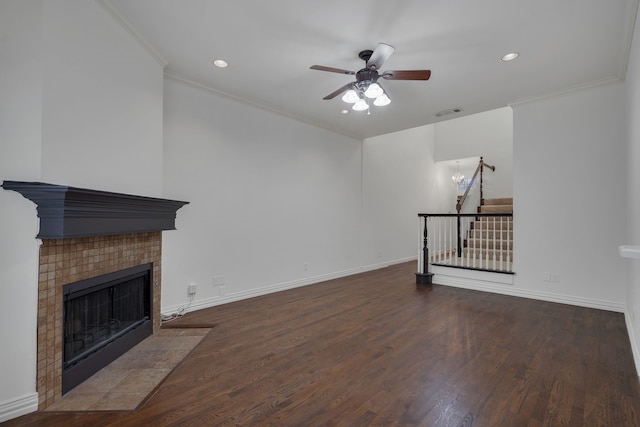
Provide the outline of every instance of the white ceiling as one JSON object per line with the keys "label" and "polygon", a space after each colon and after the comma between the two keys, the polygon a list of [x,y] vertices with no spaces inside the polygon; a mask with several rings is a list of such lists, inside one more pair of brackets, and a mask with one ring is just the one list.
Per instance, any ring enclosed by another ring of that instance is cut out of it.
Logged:
{"label": "white ceiling", "polygon": [[[573,88],[624,78],[638,0],[268,0],[103,0],[166,65],[165,74],[204,86],[224,95],[266,108],[291,117],[358,138],[369,137],[506,106],[515,102],[549,95]],[[346,115],[339,114],[347,105],[338,97],[328,101],[322,98],[352,80],[354,76],[311,70],[310,66],[316,64],[356,71],[365,65],[357,56],[361,50],[374,48],[380,41],[397,48],[380,70],[429,69],[433,71],[429,81],[381,81],[392,102],[388,107],[371,107],[371,115],[353,111]],[[439,118],[434,113],[459,106],[464,112]],[[514,50],[521,56],[513,62],[501,62],[500,57]],[[230,65],[225,69],[214,68],[211,61],[223,57]]]}

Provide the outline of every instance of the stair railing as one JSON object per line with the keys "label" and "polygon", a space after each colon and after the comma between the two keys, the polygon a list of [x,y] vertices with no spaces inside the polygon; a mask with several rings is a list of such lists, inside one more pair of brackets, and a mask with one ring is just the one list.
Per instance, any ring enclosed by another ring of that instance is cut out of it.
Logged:
{"label": "stair railing", "polygon": [[[419,213],[420,247],[418,253],[418,275],[423,275],[430,272],[430,265],[436,265],[513,274],[512,268],[513,258],[512,248],[513,236],[513,213],[473,213],[451,214],[435,214]],[[459,235],[462,228],[463,236]]]}
{"label": "stair railing", "polygon": [[[467,185],[466,189],[462,197],[456,202],[456,209],[458,214],[465,213],[469,214],[478,212],[478,208],[483,202],[483,171],[485,167],[495,172],[495,167],[485,163],[482,156],[480,158],[479,163],[471,179]],[[470,223],[462,221],[460,216],[457,217],[457,234],[458,238],[457,253],[458,257],[462,256],[463,240],[464,236],[470,232],[469,227]],[[474,190],[479,187],[479,191]]]}
{"label": "stair railing", "polygon": [[495,167],[488,164],[483,161],[483,157],[480,157],[479,163],[476,169],[472,178],[467,186],[465,192],[456,205],[457,213],[461,213],[469,196],[471,189],[476,187],[477,180],[479,175],[479,198],[480,204],[484,198],[483,191],[483,174],[484,166],[491,170],[495,172]]}

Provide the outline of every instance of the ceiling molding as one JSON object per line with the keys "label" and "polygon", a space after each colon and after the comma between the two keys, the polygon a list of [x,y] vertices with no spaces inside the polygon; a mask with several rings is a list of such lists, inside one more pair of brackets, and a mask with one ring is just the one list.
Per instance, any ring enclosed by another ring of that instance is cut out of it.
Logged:
{"label": "ceiling molding", "polygon": [[631,0],[627,5],[626,19],[623,25],[624,29],[625,38],[622,42],[622,45],[620,61],[618,65],[619,69],[620,77],[622,81],[626,81],[626,74],[633,40],[634,32],[636,25],[636,19],[638,11],[638,0]]}
{"label": "ceiling molding", "polygon": [[508,103],[508,106],[513,107],[533,102],[545,100],[579,92],[585,90],[601,86],[618,83],[623,83],[623,80],[619,77],[615,76],[600,80],[579,85],[574,86],[545,94],[539,96],[535,96],[527,98],[518,99]]}
{"label": "ceiling molding", "polygon": [[190,86],[208,91],[225,98],[231,100],[256,108],[286,117],[293,120],[326,130],[351,138],[361,141],[364,139],[363,138],[326,126],[319,125],[319,124],[298,116],[292,115],[285,112],[260,103],[236,96],[202,84],[165,71],[164,76],[186,84]]}
{"label": "ceiling molding", "polygon": [[100,6],[113,18],[115,22],[131,35],[164,69],[169,63],[161,53],[147,40],[136,30],[131,22],[126,18],[113,6],[109,0],[94,0]]}

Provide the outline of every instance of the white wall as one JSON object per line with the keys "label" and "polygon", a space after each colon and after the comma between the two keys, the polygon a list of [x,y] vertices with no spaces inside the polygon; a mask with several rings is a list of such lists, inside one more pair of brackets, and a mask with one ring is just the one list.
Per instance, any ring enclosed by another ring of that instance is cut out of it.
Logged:
{"label": "white wall", "polygon": [[42,155],[42,181],[51,183],[160,197],[162,189],[162,109],[163,71],[161,66],[107,13],[92,0],[44,1],[43,76]]}
{"label": "white wall", "polygon": [[[625,271],[623,260],[618,256],[618,246],[626,241],[625,134],[624,85],[620,83],[597,87],[555,97],[514,106],[514,252],[515,290],[544,298],[623,311]],[[560,282],[556,284],[543,281],[545,272],[560,273]]]}
{"label": "white wall", "polygon": [[[162,68],[96,1],[58,0],[51,2],[32,0],[5,0],[0,3],[0,154],[0,180],[44,181],[59,184],[152,195],[161,195],[162,145]],[[2,342],[9,343],[0,354],[0,421],[37,409],[36,380],[36,335],[38,247],[36,205],[14,192],[0,189],[0,331]]]}
{"label": "white wall", "polygon": [[[434,143],[434,127],[429,125],[366,139],[363,143],[363,237],[362,256],[364,265],[386,264],[416,258],[418,249],[418,213],[441,212],[447,209],[440,201],[448,199],[441,193],[450,190],[448,168],[436,166],[433,159]],[[456,196],[449,192],[448,196],[453,200]]]}
{"label": "white wall", "polygon": [[[640,114],[640,29],[636,26],[627,70],[625,87],[626,97],[627,160],[626,165],[627,173],[626,180],[628,184],[626,195],[628,199],[627,220],[627,236],[621,244],[640,245],[640,122],[638,118]],[[625,260],[628,274],[625,296],[626,306],[626,319],[636,363],[636,370],[640,369],[640,352],[638,346],[640,342],[640,276],[640,260]],[[638,14],[636,22],[640,22],[640,11]]]}
{"label": "white wall", "polygon": [[[0,422],[14,416],[24,414],[24,408],[38,402],[35,393],[36,357],[36,314],[38,273],[37,268],[38,242],[35,238],[38,224],[35,206],[17,193],[0,189],[0,338],[4,344],[0,356]],[[0,95],[0,180],[40,180],[41,102],[42,80],[42,6],[40,1],[8,0],[0,3]]]}
{"label": "white wall", "polygon": [[[172,312],[187,303],[187,284],[197,283],[197,291],[192,308],[216,304],[358,271],[360,267],[361,217],[361,141],[349,138],[241,103],[174,79],[167,78],[165,83],[164,186],[166,197],[191,202],[177,213],[177,232],[165,232],[163,236],[163,312]],[[224,276],[224,290],[213,283],[216,276]]]}
{"label": "white wall", "polygon": [[[434,124],[435,144],[435,152],[434,157],[437,162],[483,156],[485,161],[496,168],[495,172],[487,171],[484,176],[485,186],[485,198],[496,197],[511,197],[513,193],[513,114],[510,106],[481,113],[445,121]],[[461,171],[467,176],[472,176],[475,168],[469,172]]]}

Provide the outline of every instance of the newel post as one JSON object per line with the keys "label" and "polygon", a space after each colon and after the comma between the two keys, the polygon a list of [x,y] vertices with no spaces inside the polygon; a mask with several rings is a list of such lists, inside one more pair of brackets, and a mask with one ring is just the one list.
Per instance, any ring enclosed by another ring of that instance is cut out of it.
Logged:
{"label": "newel post", "polygon": [[432,284],[432,280],[433,274],[428,271],[429,260],[428,253],[428,235],[427,222],[427,218],[425,215],[424,219],[423,242],[423,254],[422,271],[417,273],[416,274],[416,284],[420,285],[423,284]]}

